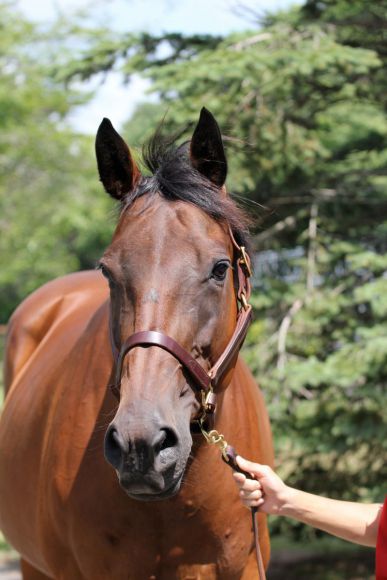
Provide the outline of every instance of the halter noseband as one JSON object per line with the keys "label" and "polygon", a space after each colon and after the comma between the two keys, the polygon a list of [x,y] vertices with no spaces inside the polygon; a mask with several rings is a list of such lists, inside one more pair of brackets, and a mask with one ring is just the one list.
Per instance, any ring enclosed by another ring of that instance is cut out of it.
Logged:
{"label": "halter noseband", "polygon": [[110,322],[110,336],[112,351],[116,366],[115,381],[111,388],[115,396],[119,399],[122,370],[124,359],[128,352],[136,347],[156,346],[165,350],[177,359],[184,368],[192,380],[193,387],[201,393],[202,410],[200,420],[208,414],[212,415],[215,411],[216,399],[216,393],[214,392],[221,378],[228,369],[235,356],[239,352],[247,333],[252,317],[252,307],[248,302],[251,292],[251,286],[250,282],[251,272],[250,259],[244,247],[237,243],[229,226],[229,231],[232,242],[237,254],[236,264],[238,312],[236,326],[232,336],[223,352],[208,372],[183,348],[172,338],[162,332],[146,330],[137,332],[128,337],[123,343],[120,349],[116,346],[113,336],[112,327]]}

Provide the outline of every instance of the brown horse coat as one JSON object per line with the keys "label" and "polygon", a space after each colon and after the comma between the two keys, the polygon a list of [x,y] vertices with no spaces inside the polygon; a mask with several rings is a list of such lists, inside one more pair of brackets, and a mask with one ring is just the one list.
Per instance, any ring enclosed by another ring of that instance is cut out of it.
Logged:
{"label": "brown horse coat", "polygon": [[[0,526],[9,540],[22,556],[24,579],[31,580],[50,578],[70,580],[214,579],[229,580],[258,578],[252,544],[250,514],[241,504],[229,468],[220,460],[219,451],[207,445],[201,435],[193,435],[192,449],[178,494],[161,501],[138,501],[120,487],[115,472],[103,457],[104,435],[109,422],[130,402],[131,390],[125,383],[119,408],[109,388],[114,366],[108,334],[110,298],[107,285],[98,272],[84,272],[67,276],[46,285],[34,293],[17,309],[10,322],[7,346],[6,369],[7,397],[0,425]],[[216,426],[241,454],[271,465],[273,458],[269,423],[262,396],[245,364],[238,359],[231,383],[219,397]],[[269,556],[269,544],[265,516],[260,517],[260,541],[265,563]],[[139,360],[148,353],[154,361],[157,353],[151,352],[128,357],[128,377],[134,377]],[[228,238],[219,225],[206,235],[211,239]],[[121,220],[112,247],[121,239],[123,230],[132,224]],[[211,219],[195,208],[197,220],[210,225]],[[160,202],[159,211],[171,218],[168,202]],[[149,392],[139,388],[137,398],[150,398]],[[186,206],[177,208],[183,224]],[[180,383],[184,379],[177,369]],[[147,220],[147,210],[141,209]],[[232,329],[223,329],[229,335]]]}

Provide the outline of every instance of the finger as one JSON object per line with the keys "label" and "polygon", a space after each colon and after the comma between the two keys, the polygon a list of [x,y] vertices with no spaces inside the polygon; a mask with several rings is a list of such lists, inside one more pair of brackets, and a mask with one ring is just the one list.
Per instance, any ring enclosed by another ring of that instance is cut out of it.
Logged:
{"label": "finger", "polygon": [[263,475],[263,470],[261,469],[265,467],[263,465],[253,462],[249,461],[238,455],[236,459],[238,466],[245,471],[252,473],[254,475]]}
{"label": "finger", "polygon": [[256,480],[246,479],[244,483],[240,486],[241,488],[242,489],[246,491],[252,491],[263,488],[262,487],[258,480]]}
{"label": "finger", "polygon": [[259,509],[260,507],[264,505],[264,500],[265,502],[264,498],[259,499],[254,501],[254,505],[251,507],[255,507]]}
{"label": "finger", "polygon": [[234,479],[239,486],[242,486],[246,480],[246,476],[238,472],[233,472],[233,475]]}
{"label": "finger", "polygon": [[240,497],[244,500],[256,500],[260,499],[264,496],[263,495],[261,490],[247,491],[241,490],[240,493]]}
{"label": "finger", "polygon": [[264,499],[262,498],[260,499],[254,500],[242,500],[243,505],[248,508],[257,507],[255,508],[260,508],[264,503]]}

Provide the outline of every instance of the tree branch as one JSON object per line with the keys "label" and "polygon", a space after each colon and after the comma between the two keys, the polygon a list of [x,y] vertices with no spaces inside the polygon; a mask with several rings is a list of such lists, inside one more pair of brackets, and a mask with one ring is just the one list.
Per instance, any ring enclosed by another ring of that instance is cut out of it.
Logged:
{"label": "tree branch", "polygon": [[297,216],[289,216],[284,219],[278,222],[271,227],[264,231],[254,236],[252,240],[254,247],[258,247],[260,243],[261,244],[274,237],[279,233],[287,229],[291,229],[296,227],[297,223]]}
{"label": "tree branch", "polygon": [[297,298],[294,302],[289,310],[283,319],[280,326],[278,334],[278,342],[277,351],[278,355],[277,362],[277,369],[283,377],[284,373],[287,359],[286,345],[286,341],[289,329],[292,321],[294,317],[304,304],[304,300]]}
{"label": "tree branch", "polygon": [[309,301],[310,297],[313,292],[314,288],[315,269],[316,257],[316,249],[317,227],[318,205],[315,201],[311,206],[310,211],[310,217],[308,231],[309,243],[307,259],[307,265],[306,288],[307,295],[306,296],[306,301]]}

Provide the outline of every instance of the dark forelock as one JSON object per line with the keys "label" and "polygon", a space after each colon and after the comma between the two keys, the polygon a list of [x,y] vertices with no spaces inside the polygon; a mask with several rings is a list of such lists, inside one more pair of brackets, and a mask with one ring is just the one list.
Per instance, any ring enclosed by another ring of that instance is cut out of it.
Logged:
{"label": "dark forelock", "polygon": [[152,175],[142,178],[135,189],[125,197],[124,208],[130,206],[137,198],[146,194],[152,195],[158,193],[168,200],[175,201],[181,201],[193,204],[201,209],[216,221],[229,224],[238,243],[242,245],[248,245],[248,231],[249,219],[245,213],[229,195],[225,195],[222,191],[193,167],[190,161],[189,152],[189,141],[177,146],[174,139],[167,139],[158,131],[142,149],[142,158],[143,164]]}

